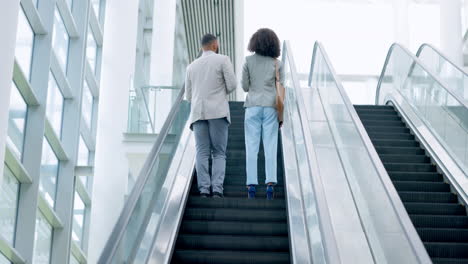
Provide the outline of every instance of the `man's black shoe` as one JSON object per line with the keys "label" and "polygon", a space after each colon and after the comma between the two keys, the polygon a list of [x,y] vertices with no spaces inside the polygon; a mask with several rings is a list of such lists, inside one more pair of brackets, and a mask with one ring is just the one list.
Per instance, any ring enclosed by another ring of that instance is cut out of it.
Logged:
{"label": "man's black shoe", "polygon": [[200,193],[200,197],[204,198],[208,198],[209,196],[209,194],[204,193]]}
{"label": "man's black shoe", "polygon": [[213,198],[223,198],[224,197],[222,193],[217,192],[213,192]]}

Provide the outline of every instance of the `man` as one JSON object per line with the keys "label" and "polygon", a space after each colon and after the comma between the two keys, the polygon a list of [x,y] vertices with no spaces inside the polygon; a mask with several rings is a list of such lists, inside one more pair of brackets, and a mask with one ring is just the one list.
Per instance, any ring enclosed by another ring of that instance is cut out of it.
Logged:
{"label": "man", "polygon": [[[186,76],[185,86],[186,92],[186,99],[191,102],[190,127],[194,132],[196,144],[196,165],[198,188],[202,197],[209,197],[212,188],[213,198],[222,198],[226,163],[226,150],[228,135],[228,127],[230,123],[230,115],[227,95],[235,90],[237,83],[232,64],[228,56],[221,55],[217,54],[219,48],[217,38],[211,34],[206,34],[201,41],[203,52],[201,56],[188,66]],[[212,156],[212,177],[210,177],[209,168],[209,157]]]}

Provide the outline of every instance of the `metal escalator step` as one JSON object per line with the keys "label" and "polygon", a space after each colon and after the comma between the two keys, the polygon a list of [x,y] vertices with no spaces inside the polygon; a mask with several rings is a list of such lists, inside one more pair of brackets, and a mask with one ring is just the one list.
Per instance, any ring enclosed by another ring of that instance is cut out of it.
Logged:
{"label": "metal escalator step", "polygon": [[437,242],[425,242],[424,244],[430,256],[436,258],[468,258],[468,243],[459,243]]}
{"label": "metal escalator step", "polygon": [[185,212],[184,219],[191,220],[219,221],[240,221],[263,222],[267,221],[270,222],[283,222],[287,220],[285,210],[273,210],[257,209],[251,210],[243,208],[243,209],[210,208],[186,208]]}
{"label": "metal escalator step", "polygon": [[430,158],[425,155],[401,155],[381,154],[383,155],[379,155],[379,156],[382,161],[382,162],[389,163],[430,163]]}
{"label": "metal escalator step", "polygon": [[384,115],[366,114],[359,114],[360,119],[364,121],[378,120],[379,121],[385,120],[386,121],[401,121],[401,118],[397,115]]}
{"label": "metal escalator step", "polygon": [[382,147],[376,146],[378,147],[375,147],[378,154],[380,155],[384,154],[401,155],[421,155],[425,154],[425,151],[419,147]]}
{"label": "metal escalator step", "polygon": [[387,127],[406,127],[404,123],[400,120],[382,120],[384,119],[376,120],[371,120],[361,119],[361,120],[364,125],[364,126]]}
{"label": "metal escalator step", "polygon": [[284,210],[286,207],[285,201],[282,199],[273,200],[259,199],[255,199],[249,200],[244,197],[240,198],[232,198],[226,197],[223,199],[210,199],[198,197],[189,197],[187,205],[190,208],[195,208],[199,207],[204,208],[217,208],[252,209],[265,209],[269,210],[282,209]]}
{"label": "metal escalator step", "polygon": [[285,252],[289,250],[289,242],[287,236],[246,236],[224,235],[192,235],[180,234],[176,246],[179,249],[191,249],[214,250],[239,250],[262,251]]}
{"label": "metal escalator step", "polygon": [[363,109],[356,109],[356,113],[357,112],[359,116],[365,115],[384,116],[398,116],[397,112],[396,112],[393,110],[381,110]]}
{"label": "metal escalator step", "polygon": [[395,171],[390,171],[392,172],[388,172],[388,173],[390,177],[393,181],[412,181],[431,182],[443,182],[443,176],[440,174],[436,172],[417,172]]}
{"label": "metal escalator step", "polygon": [[239,264],[279,264],[290,263],[290,258],[289,253],[279,252],[238,251],[228,250],[230,251],[212,250],[175,250],[173,257],[173,262],[182,264],[186,263],[195,264],[230,264],[234,263]]}
{"label": "metal escalator step", "polygon": [[438,215],[416,215],[414,214],[409,216],[416,228],[458,228],[460,229],[463,228],[468,228],[468,216],[460,216]]}
{"label": "metal escalator step", "polygon": [[395,187],[398,191],[404,191],[425,192],[450,192],[450,187],[447,183],[441,182],[409,181],[395,181],[393,182]]}
{"label": "metal escalator step", "polygon": [[433,264],[468,264],[468,258],[436,258],[432,257],[431,259]]}
{"label": "metal escalator step", "polygon": [[376,111],[381,110],[390,110],[395,111],[393,106],[387,105],[354,105],[355,109],[359,109],[359,110],[363,109],[367,109]]}
{"label": "metal escalator step", "polygon": [[396,171],[415,172],[436,172],[437,168],[433,165],[429,163],[384,163],[385,168],[389,171]]}
{"label": "metal escalator step", "polygon": [[414,140],[405,140],[385,139],[371,139],[374,145],[374,146],[379,147],[418,147],[420,146],[418,142]]}
{"label": "metal escalator step", "polygon": [[287,223],[254,222],[245,222],[213,221],[185,221],[182,225],[179,233],[186,234],[197,234],[220,235],[236,235],[259,236],[288,236],[288,230]]}
{"label": "metal escalator step", "polygon": [[443,178],[441,174],[434,172],[388,172],[388,173],[390,177],[393,181],[427,181],[432,182],[443,181]]}
{"label": "metal escalator step", "polygon": [[371,139],[371,140],[386,139],[409,140],[415,140],[414,135],[408,132],[409,133],[368,133],[368,134]]}
{"label": "metal escalator step", "polygon": [[404,205],[408,213],[408,214],[427,215],[465,215],[466,213],[465,209],[462,205],[455,203],[412,203],[404,202]]}
{"label": "metal escalator step", "polygon": [[390,133],[409,133],[409,129],[407,127],[403,127],[385,126],[373,126],[367,125],[369,126],[365,126],[365,130],[366,129],[368,133],[377,133],[381,132]]}
{"label": "metal escalator step", "polygon": [[460,242],[464,243],[468,242],[468,230],[464,229],[444,228],[417,228],[417,231],[422,241],[427,242]]}
{"label": "metal escalator step", "polygon": [[457,197],[455,194],[446,192],[408,192],[400,191],[398,192],[400,197],[403,202],[420,202],[425,203],[423,202],[432,203],[456,203],[458,202]]}

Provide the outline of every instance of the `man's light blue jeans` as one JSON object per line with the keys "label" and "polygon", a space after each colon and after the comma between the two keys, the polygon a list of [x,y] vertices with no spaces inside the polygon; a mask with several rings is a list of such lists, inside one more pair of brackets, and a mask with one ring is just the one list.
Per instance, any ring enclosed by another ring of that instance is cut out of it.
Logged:
{"label": "man's light blue jeans", "polygon": [[265,183],[277,184],[277,154],[278,132],[279,127],[277,111],[272,107],[260,107],[247,107],[245,113],[245,133],[246,155],[246,161],[247,185],[258,185],[258,173],[257,166],[260,139],[262,136],[265,156],[265,168],[266,178]]}

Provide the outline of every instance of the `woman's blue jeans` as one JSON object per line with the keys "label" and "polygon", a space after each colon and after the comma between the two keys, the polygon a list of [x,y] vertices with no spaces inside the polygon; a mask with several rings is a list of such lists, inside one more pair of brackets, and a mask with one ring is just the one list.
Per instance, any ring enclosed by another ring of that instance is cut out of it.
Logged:
{"label": "woman's blue jeans", "polygon": [[277,184],[277,155],[278,133],[279,125],[277,112],[275,108],[271,107],[247,107],[245,113],[245,133],[246,155],[246,161],[247,185],[258,185],[258,170],[257,170],[259,146],[261,137],[262,137],[265,157],[265,168],[266,178],[265,183]]}

